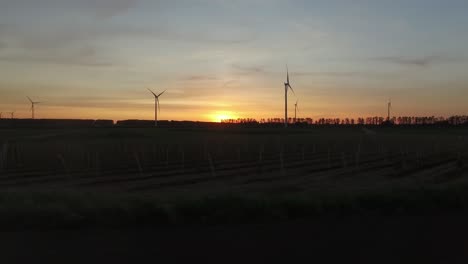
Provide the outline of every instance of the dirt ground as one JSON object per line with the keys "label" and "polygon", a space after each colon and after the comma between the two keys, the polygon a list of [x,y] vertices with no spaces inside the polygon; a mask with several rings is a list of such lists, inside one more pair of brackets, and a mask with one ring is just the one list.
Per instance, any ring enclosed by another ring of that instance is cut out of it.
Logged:
{"label": "dirt ground", "polygon": [[438,216],[396,216],[388,217],[378,216],[358,217],[342,219],[326,219],[267,224],[204,227],[192,226],[155,229],[112,230],[67,230],[4,232],[0,234],[0,263],[168,263],[398,263],[468,263],[468,216]]}

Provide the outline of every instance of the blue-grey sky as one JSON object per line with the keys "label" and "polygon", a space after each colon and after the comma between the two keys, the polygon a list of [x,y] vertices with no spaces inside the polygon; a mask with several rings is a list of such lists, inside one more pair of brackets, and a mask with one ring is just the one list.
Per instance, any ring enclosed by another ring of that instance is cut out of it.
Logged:
{"label": "blue-grey sky", "polygon": [[[157,91],[168,90],[161,98],[161,119],[217,120],[221,117],[278,117],[282,115],[286,63],[290,68],[292,85],[299,100],[300,114],[304,118],[385,115],[387,98],[392,98],[395,115],[447,115],[467,113],[468,67],[468,2],[460,0],[385,0],[309,0],[284,1],[276,0],[176,0],[170,1],[125,0],[0,0],[0,112],[17,111],[20,117],[30,116],[26,95],[45,103],[38,108],[38,117],[104,118],[119,119],[136,118],[151,119],[153,100],[146,87]],[[296,98],[291,95],[290,102],[292,112]]]}

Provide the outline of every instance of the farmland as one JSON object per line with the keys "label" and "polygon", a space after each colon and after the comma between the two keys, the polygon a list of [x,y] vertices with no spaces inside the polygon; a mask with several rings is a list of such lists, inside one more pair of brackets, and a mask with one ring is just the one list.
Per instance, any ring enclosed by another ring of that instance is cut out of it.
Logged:
{"label": "farmland", "polygon": [[402,188],[423,185],[448,185],[464,182],[466,174],[465,165],[468,140],[465,129],[416,128],[412,129],[385,128],[369,130],[358,128],[325,128],[286,131],[280,130],[192,130],[116,129],[63,130],[8,130],[0,131],[2,141],[0,189],[11,190],[31,189],[40,190],[67,190],[144,192],[156,195],[169,195],[183,191],[187,194],[198,194],[234,192],[250,193],[317,192],[375,190],[382,188]]}
{"label": "farmland", "polygon": [[[124,197],[155,201],[165,204],[183,200],[185,207],[250,207],[251,212],[260,207],[269,210],[284,209],[284,201],[296,200],[303,201],[303,207],[309,207],[317,201],[338,201],[348,204],[354,197],[371,202],[364,206],[372,206],[373,201],[391,199],[403,204],[428,203],[424,194],[428,190],[437,192],[438,200],[454,202],[449,196],[455,188],[462,191],[468,180],[467,128],[439,128],[435,127],[395,128],[375,127],[371,128],[353,127],[343,128],[319,127],[308,129],[188,129],[118,128],[70,129],[5,129],[0,131],[1,144],[0,169],[0,188],[4,208],[7,200],[24,205],[31,195],[37,195],[33,202],[49,201],[73,194],[96,203],[102,197],[117,197],[116,205]],[[273,201],[267,205],[258,203],[259,199]],[[208,202],[194,204],[200,199],[208,199]]]}

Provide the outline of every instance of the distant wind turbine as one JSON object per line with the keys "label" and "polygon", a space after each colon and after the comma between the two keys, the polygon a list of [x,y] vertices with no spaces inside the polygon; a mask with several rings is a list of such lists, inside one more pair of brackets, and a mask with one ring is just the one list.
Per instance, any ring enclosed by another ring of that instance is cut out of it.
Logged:
{"label": "distant wind turbine", "polygon": [[157,118],[158,110],[160,113],[160,109],[159,98],[166,90],[165,90],[159,94],[154,93],[154,92],[149,89],[147,90],[149,91],[154,95],[155,99],[155,128],[157,125]]}
{"label": "distant wind turbine", "polygon": [[391,99],[389,99],[388,106],[388,114],[387,121],[391,121],[390,120],[391,113],[390,113],[392,106]]}
{"label": "distant wind turbine", "polygon": [[14,118],[15,111],[11,112],[9,112],[9,113],[11,117],[11,119],[15,119]]}
{"label": "distant wind turbine", "polygon": [[35,106],[36,104],[40,104],[42,102],[36,102],[32,101],[30,97],[27,97],[28,99],[31,103],[32,119],[35,119]]}
{"label": "distant wind turbine", "polygon": [[295,114],[294,121],[296,124],[297,120],[297,111],[299,110],[298,107],[298,100],[296,100],[295,107]]}
{"label": "distant wind turbine", "polygon": [[289,72],[288,67],[286,64],[287,72],[287,80],[284,84],[285,88],[285,117],[284,124],[286,128],[288,125],[288,111],[287,104],[288,102],[287,97],[289,89],[293,92],[294,96],[295,94],[295,93],[293,89],[290,84],[289,77]]}

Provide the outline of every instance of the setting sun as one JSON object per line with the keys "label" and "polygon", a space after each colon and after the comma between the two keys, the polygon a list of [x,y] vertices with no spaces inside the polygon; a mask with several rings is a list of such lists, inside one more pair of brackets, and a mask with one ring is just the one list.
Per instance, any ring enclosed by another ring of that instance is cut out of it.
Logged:
{"label": "setting sun", "polygon": [[233,119],[237,119],[237,118],[233,113],[229,112],[217,112],[211,115],[211,120],[214,122],[221,122],[222,120]]}

